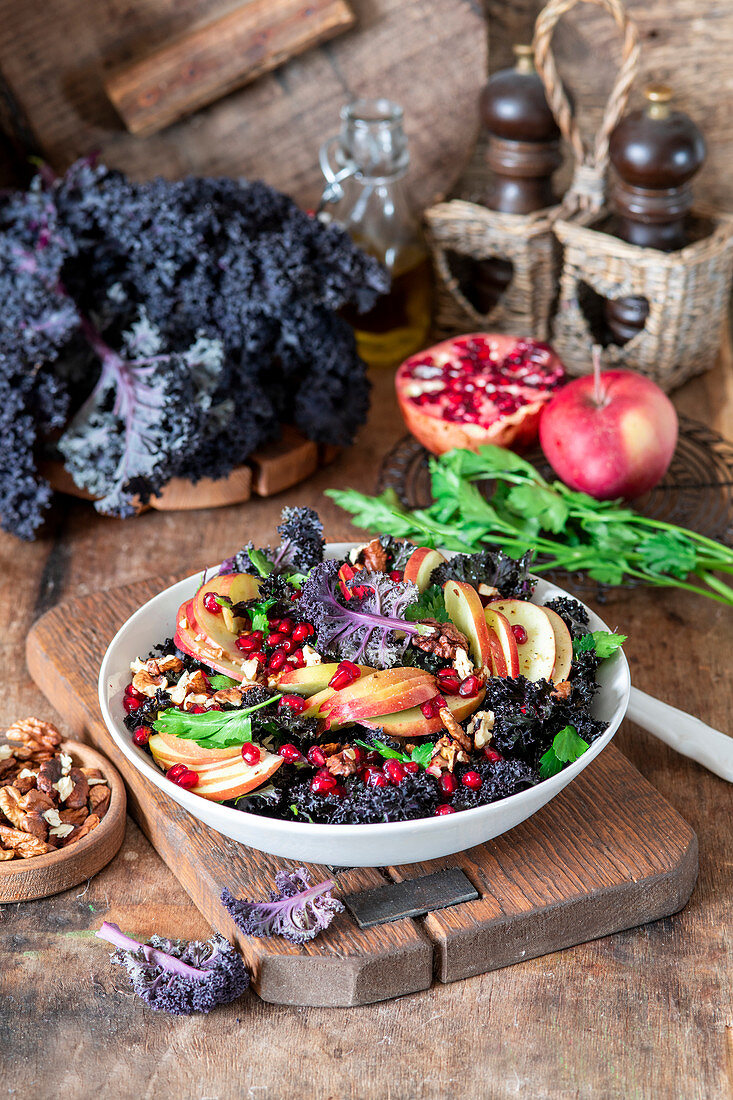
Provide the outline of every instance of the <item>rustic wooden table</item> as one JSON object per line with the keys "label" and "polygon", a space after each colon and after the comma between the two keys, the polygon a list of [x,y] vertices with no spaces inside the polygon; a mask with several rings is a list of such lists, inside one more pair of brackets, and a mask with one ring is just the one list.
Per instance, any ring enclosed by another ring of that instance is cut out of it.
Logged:
{"label": "rustic wooden table", "polygon": [[[439,1100],[453,1094],[471,1097],[694,1098],[728,1097],[733,1086],[733,1007],[731,1002],[733,801],[731,787],[627,722],[615,742],[699,833],[701,874],[691,902],[678,916],[516,966],[388,1002],[347,1010],[276,1007],[251,995],[206,1017],[179,1019],[154,1015],[127,991],[124,977],[108,965],[108,951],[91,934],[107,918],[137,932],[205,939],[209,930],[185,893],[131,821],[122,850],[109,867],[87,884],[47,900],[0,907],[0,1016],[2,1092],[19,1098],[117,1096],[285,1100],[298,1097]],[[349,521],[321,493],[332,484],[373,490],[382,456],[402,432],[387,372],[376,378],[371,425],[340,461],[283,497],[198,513],[150,513],[125,523],[100,517],[88,505],[63,498],[47,536],[28,546],[0,537],[2,653],[5,676],[0,722],[31,714],[54,718],[53,710],[28,677],[23,657],[27,628],[39,614],[70,595],[96,591],[156,574],[192,569],[222,558],[248,539],[267,542],[282,504],[300,502],[320,509],[330,539],[352,538]],[[626,647],[637,686],[721,729],[731,729],[733,616],[729,610],[690,594],[635,591],[618,596],[602,613],[631,636]],[[675,399],[681,409],[733,438],[733,380],[723,365],[685,387]]]}

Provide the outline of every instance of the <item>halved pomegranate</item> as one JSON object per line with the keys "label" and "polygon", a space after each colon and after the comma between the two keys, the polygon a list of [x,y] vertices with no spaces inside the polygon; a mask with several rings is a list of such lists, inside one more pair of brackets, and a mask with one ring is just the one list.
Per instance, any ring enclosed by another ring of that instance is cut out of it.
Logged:
{"label": "halved pomegranate", "polygon": [[477,333],[448,339],[407,359],[398,369],[395,382],[398,400],[405,423],[414,436],[431,452],[439,455],[457,446],[475,450],[481,445],[491,443],[506,447],[526,447],[536,440],[541,409],[565,378],[562,362],[547,344],[506,334]]}

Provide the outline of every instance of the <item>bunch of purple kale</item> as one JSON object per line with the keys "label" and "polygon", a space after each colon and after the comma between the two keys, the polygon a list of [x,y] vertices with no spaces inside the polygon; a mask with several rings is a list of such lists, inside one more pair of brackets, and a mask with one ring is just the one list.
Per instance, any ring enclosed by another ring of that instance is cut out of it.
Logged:
{"label": "bunch of purple kale", "polygon": [[37,470],[40,458],[60,455],[76,484],[96,497],[98,511],[120,517],[133,513],[135,497],[145,503],[173,477],[223,477],[261,445],[278,437],[282,422],[292,422],[313,441],[348,445],[368,412],[368,385],[351,328],[336,313],[348,302],[365,311],[388,289],[388,276],[378,263],[358,250],[343,231],[304,214],[290,199],[262,183],[203,178],[137,183],[104,167],[83,160],[56,182],[37,177],[29,190],[0,199],[0,438],[0,515],[4,529],[31,540],[50,501],[51,489]]}

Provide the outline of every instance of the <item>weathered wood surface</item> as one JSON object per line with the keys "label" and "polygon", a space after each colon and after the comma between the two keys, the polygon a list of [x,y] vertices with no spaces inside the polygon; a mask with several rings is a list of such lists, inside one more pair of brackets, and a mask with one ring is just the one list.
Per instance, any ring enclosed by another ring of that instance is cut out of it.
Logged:
{"label": "weathered wood surface", "polygon": [[71,755],[76,765],[101,769],[108,780],[111,792],[110,805],[96,829],[71,846],[32,859],[14,859],[0,863],[0,903],[24,901],[53,895],[82,883],[106,866],[119,850],[124,839],[126,820],[126,791],[120,775],[109,762],[87,743],[68,741],[63,744],[63,750]]}
{"label": "weathered wood surface", "polygon": [[[733,812],[731,787],[628,723],[617,736],[617,745],[696,830],[700,842],[700,878],[689,905],[677,916],[517,966],[352,1011],[284,1008],[263,1003],[253,995],[204,1019],[176,1020],[154,1016],[132,997],[90,933],[113,908],[121,926],[204,937],[209,927],[136,827],[130,823],[123,852],[88,885],[51,899],[0,909],[0,980],[4,1086],[20,1097],[62,1095],[68,1100],[103,1095],[113,1079],[118,1096],[250,1097],[254,1100],[289,1100],[308,1095],[350,1099],[443,1100],[448,1095],[609,1100],[670,1097],[725,1100],[733,1083],[730,1006]],[[282,503],[318,506],[332,540],[355,537],[347,519],[321,493],[329,484],[374,488],[380,459],[402,431],[386,372],[377,377],[372,425],[340,460],[282,498],[193,515],[149,513],[130,522],[99,517],[88,505],[66,499],[44,538],[26,547],[0,535],[2,576],[0,651],[6,676],[0,718],[7,724],[20,714],[55,715],[24,669],[23,644],[32,619],[67,596],[95,592],[167,571],[192,571],[249,538],[267,540]],[[636,590],[597,610],[631,635],[626,647],[637,686],[728,731],[733,705],[730,612],[690,594]],[[721,368],[686,385],[674,399],[680,408],[733,438],[733,379]]]}
{"label": "weathered wood surface", "polygon": [[150,135],[271,71],[287,60],[353,26],[354,14],[343,0],[315,0],[305,8],[300,0],[250,0],[231,12],[121,66],[105,80],[105,90],[130,132],[139,135]]}
{"label": "weathered wood surface", "polygon": [[323,184],[318,163],[318,146],[337,132],[339,107],[355,96],[388,96],[403,105],[413,161],[411,177],[417,202],[423,207],[445,192],[461,172],[476,133],[475,100],[486,71],[486,27],[478,4],[467,0],[355,0],[351,6],[357,19],[355,29],[286,63],[277,70],[156,135],[144,139],[127,133],[102,87],[109,72],[195,28],[232,12],[233,0],[95,0],[0,1],[0,90],[0,121],[28,147],[33,146],[59,171],[78,157],[97,149],[105,161],[142,179],[158,173],[172,178],[191,173],[262,178],[311,206],[318,200]]}
{"label": "weathered wood surface", "polygon": [[[132,815],[210,924],[237,942],[253,972],[254,987],[265,1001],[302,1005],[360,1005],[429,987],[434,965],[439,981],[454,981],[675,913],[687,902],[697,876],[697,839],[687,824],[613,747],[608,750],[552,803],[511,834],[457,856],[391,871],[396,881],[460,865],[480,892],[480,900],[431,915],[424,925],[407,918],[361,931],[348,913],[303,950],[279,940],[256,940],[241,935],[219,901],[224,886],[237,896],[267,897],[275,867],[296,865],[236,844],[201,824],[144,779],[117,748],[99,716],[97,698],[98,656],[133,611],[170,582],[160,578],[108,591],[103,603],[94,595],[73,598],[48,611],[32,628],[27,641],[27,662],[34,679],[74,732],[107,754],[121,772],[130,791]],[[337,885],[341,895],[376,887],[386,882],[377,868],[339,872]],[[321,881],[330,874],[325,867],[311,866],[311,881]],[[61,634],[66,642],[60,651],[56,643]]]}

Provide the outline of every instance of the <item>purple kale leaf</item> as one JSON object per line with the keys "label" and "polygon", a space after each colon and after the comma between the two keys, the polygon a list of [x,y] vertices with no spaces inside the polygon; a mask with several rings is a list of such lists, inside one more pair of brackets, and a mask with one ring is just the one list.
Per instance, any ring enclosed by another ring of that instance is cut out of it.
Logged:
{"label": "purple kale leaf", "polygon": [[220,1004],[226,1004],[240,997],[249,986],[249,973],[236,949],[220,935],[215,935],[207,942],[172,941],[153,935],[149,944],[142,944],[123,934],[117,925],[105,921],[96,935],[119,948],[111,957],[113,963],[124,966],[131,980],[133,990],[151,1009],[177,1015],[190,1015],[196,1012],[207,1013]]}
{"label": "purple kale leaf", "polygon": [[381,572],[360,571],[352,580],[345,582],[349,588],[363,592],[363,596],[353,595],[349,601],[343,600],[339,584],[339,561],[329,560],[315,567],[304,584],[298,607],[299,614],[315,626],[318,651],[330,653],[337,658],[371,665],[377,668],[388,668],[399,664],[411,637],[426,632],[427,628],[418,623],[408,622],[404,617],[407,608],[419,599],[418,587],[408,582],[395,582]]}
{"label": "purple kale leaf", "polygon": [[[274,549],[266,547],[260,549],[273,568],[273,574],[290,573],[307,573],[315,565],[323,561],[325,541],[323,537],[323,525],[317,512],[307,507],[284,507],[281,514],[281,523],[276,527],[281,539],[281,545]],[[248,551],[255,549],[251,541],[235,555],[222,562],[219,573],[243,572],[259,576],[259,572],[252,561]]]}
{"label": "purple kale leaf", "polygon": [[234,898],[228,888],[222,892],[221,901],[239,928],[247,935],[258,937],[268,937],[279,935],[294,944],[301,945],[313,939],[322,931],[328,928],[335,914],[344,910],[343,903],[331,894],[335,882],[330,880],[311,886],[308,872],[303,866],[292,872],[278,872],[275,877],[276,890],[270,892],[270,902],[253,902]]}

